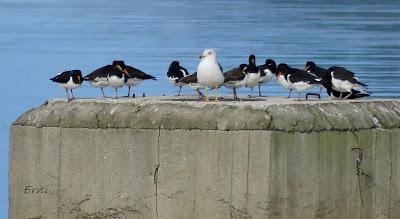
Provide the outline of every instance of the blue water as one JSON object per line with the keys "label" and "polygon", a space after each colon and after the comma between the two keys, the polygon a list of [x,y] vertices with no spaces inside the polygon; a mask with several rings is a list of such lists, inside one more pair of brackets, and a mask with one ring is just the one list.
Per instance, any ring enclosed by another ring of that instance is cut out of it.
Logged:
{"label": "blue water", "polygon": [[[227,70],[247,61],[248,54],[255,54],[258,58],[258,64],[262,64],[266,58],[272,58],[279,62],[284,62],[296,67],[302,67],[307,60],[313,60],[326,67],[333,65],[342,65],[357,73],[361,80],[369,85],[374,97],[400,97],[400,1],[380,1],[375,3],[365,1],[328,3],[328,1],[311,1],[305,0],[294,3],[282,1],[238,1],[232,2],[227,0],[211,1],[189,1],[185,2],[176,0],[153,1],[57,0],[0,0],[0,57],[2,81],[0,88],[3,103],[0,109],[1,140],[0,155],[0,210],[2,216],[7,217],[8,195],[7,175],[8,169],[8,128],[19,114],[44,102],[46,99],[65,96],[65,92],[56,85],[47,80],[56,73],[71,69],[81,69],[85,74],[116,59],[123,59],[129,64],[159,78],[157,82],[146,82],[134,89],[135,93],[145,93],[149,95],[171,95],[177,93],[177,88],[170,85],[166,78],[166,71],[171,61],[177,59],[191,72],[195,70],[198,62],[197,58],[204,48],[216,48],[219,63]],[[100,96],[100,91],[86,84],[75,92],[77,97]],[[276,82],[263,86],[263,92],[269,95],[287,95],[286,91],[280,88]],[[240,89],[240,95],[248,94],[246,89]],[[192,91],[185,89],[184,93],[192,95]],[[113,95],[113,91],[109,88],[106,93]],[[221,90],[228,95],[228,90]]]}

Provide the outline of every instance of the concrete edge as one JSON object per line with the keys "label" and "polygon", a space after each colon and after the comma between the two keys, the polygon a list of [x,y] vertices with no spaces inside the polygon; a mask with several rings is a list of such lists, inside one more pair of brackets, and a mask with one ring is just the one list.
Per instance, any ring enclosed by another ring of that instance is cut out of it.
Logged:
{"label": "concrete edge", "polygon": [[74,101],[70,102],[55,100],[48,101],[36,108],[31,109],[17,118],[13,125],[44,127],[83,128],[103,129],[112,128],[153,129],[159,129],[170,130],[174,129],[193,130],[262,130],[296,132],[307,132],[333,130],[343,131],[348,130],[359,130],[380,128],[385,129],[400,128],[400,101],[394,100],[335,101],[331,101],[292,103],[285,102],[281,103],[245,103],[241,102],[233,104],[224,102],[216,103],[204,103],[160,101],[148,101],[144,99],[132,101]]}

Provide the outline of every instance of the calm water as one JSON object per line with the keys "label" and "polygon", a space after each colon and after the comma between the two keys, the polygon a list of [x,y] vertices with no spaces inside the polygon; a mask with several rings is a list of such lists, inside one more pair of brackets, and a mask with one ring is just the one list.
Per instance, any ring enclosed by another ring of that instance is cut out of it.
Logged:
{"label": "calm water", "polygon": [[[218,60],[226,70],[245,62],[250,52],[258,57],[258,64],[263,63],[266,58],[272,58],[279,62],[284,62],[301,68],[307,60],[313,60],[326,67],[333,65],[342,65],[357,73],[360,79],[369,85],[374,97],[400,97],[400,1],[382,1],[378,4],[362,1],[350,3],[340,2],[336,4],[317,1],[303,1],[295,3],[279,1],[240,1],[233,3],[227,0],[213,1],[110,1],[98,0],[94,1],[6,0],[0,0],[0,53],[2,81],[1,91],[3,102],[0,112],[1,137],[0,166],[0,212],[5,216],[7,212],[8,129],[11,122],[21,113],[42,103],[47,99],[57,97],[64,97],[65,92],[47,79],[59,71],[71,69],[82,69],[85,74],[116,59],[120,59],[159,78],[158,82],[145,82],[133,92],[150,95],[175,94],[178,88],[171,87],[165,77],[168,66],[172,60],[177,59],[190,71],[194,71],[198,62],[197,57],[204,48],[211,47],[217,50]],[[263,87],[264,92],[270,95],[285,95],[288,93],[280,88],[276,82]],[[75,92],[76,96],[99,96],[101,92],[86,85]],[[247,90],[241,89],[241,95],[246,94]],[[193,94],[187,88],[184,93]],[[107,93],[114,94],[110,88]]]}

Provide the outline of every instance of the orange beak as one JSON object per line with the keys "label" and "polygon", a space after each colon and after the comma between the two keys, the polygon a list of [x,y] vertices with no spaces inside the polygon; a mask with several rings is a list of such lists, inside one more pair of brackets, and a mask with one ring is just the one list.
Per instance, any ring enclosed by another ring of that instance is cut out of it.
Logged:
{"label": "orange beak", "polygon": [[129,75],[127,69],[123,69],[125,70],[123,71],[125,75],[129,78]]}
{"label": "orange beak", "polygon": [[116,68],[121,71],[123,71],[120,65],[116,65]]}

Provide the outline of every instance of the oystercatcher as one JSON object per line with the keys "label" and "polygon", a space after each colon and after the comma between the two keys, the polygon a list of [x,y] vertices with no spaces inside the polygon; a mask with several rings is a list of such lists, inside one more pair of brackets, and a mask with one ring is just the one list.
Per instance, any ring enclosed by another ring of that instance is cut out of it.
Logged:
{"label": "oystercatcher", "polygon": [[[319,78],[323,81],[326,76],[327,73],[327,69],[321,67],[315,64],[315,62],[311,61],[307,61],[305,65],[304,70],[311,74],[312,74]],[[322,87],[321,85],[319,93],[321,93],[323,85]]]}
{"label": "oystercatcher", "polygon": [[119,70],[116,68],[118,67],[114,65],[114,63],[113,61],[113,65],[107,65],[97,69],[91,73],[87,75],[83,78],[86,81],[90,81],[91,85],[96,88],[100,88],[103,96],[105,99],[106,97],[104,93],[104,88],[109,86],[110,84],[108,80],[109,73],[112,71]]}
{"label": "oystercatcher", "polygon": [[174,85],[179,87],[178,97],[180,95],[182,87],[184,84],[179,83],[179,80],[189,75],[188,71],[180,65],[179,61],[172,61],[170,65],[167,74],[169,81]]}
{"label": "oystercatcher", "polygon": [[108,79],[110,86],[111,86],[115,89],[116,97],[117,99],[118,97],[118,89],[124,86],[124,84],[128,81],[129,75],[125,65],[124,61],[113,61],[112,67],[109,71],[108,75]]}
{"label": "oystercatcher", "polygon": [[127,97],[131,96],[130,95],[131,86],[136,86],[143,82],[145,80],[156,80],[156,77],[147,74],[140,70],[128,65],[127,64],[125,68],[127,72],[129,77],[126,83],[126,84],[128,87],[128,92]]}
{"label": "oystercatcher", "polygon": [[238,98],[236,91],[236,89],[246,85],[248,79],[248,75],[245,71],[247,67],[247,64],[241,64],[239,67],[232,69],[224,73],[224,83],[223,85],[228,88],[233,89],[234,96],[234,100],[237,100]]}
{"label": "oystercatcher", "polygon": [[251,90],[249,97],[253,96],[252,95],[252,92],[254,87],[259,84],[260,81],[261,71],[257,68],[256,63],[256,58],[254,55],[250,55],[249,58],[249,63],[246,69],[245,68],[246,73],[248,76],[248,78],[245,86],[248,88],[252,89]]}
{"label": "oystercatcher", "polygon": [[258,69],[261,71],[259,84],[258,85],[258,89],[259,95],[261,98],[261,94],[260,87],[261,85],[267,83],[272,80],[276,70],[276,65],[275,61],[271,59],[267,59],[265,62],[265,64],[258,66]]}
{"label": "oystercatcher", "polygon": [[[80,70],[72,70],[68,71],[65,71],[61,73],[50,79],[52,81],[57,83],[63,88],[67,91],[66,92],[68,100],[69,101],[75,98],[72,90],[77,88],[80,87],[83,81],[82,75]],[[68,89],[69,90],[71,91],[72,98],[69,97]]]}
{"label": "oystercatcher", "polygon": [[[300,93],[310,89],[311,88],[322,83],[322,80],[314,75],[311,74],[301,69],[292,68],[287,65],[288,64],[282,63],[280,64],[279,64],[277,69],[278,75],[282,75],[283,74],[286,82],[287,82],[289,89],[294,89],[298,91],[299,95],[298,101],[299,99],[300,101]],[[319,96],[319,93],[315,95]],[[307,96],[309,95],[311,94],[307,94]]]}
{"label": "oystercatcher", "polygon": [[339,98],[343,98],[346,99],[353,95],[360,93],[363,94],[370,94],[366,91],[367,85],[359,81],[358,80],[354,73],[342,67],[334,66],[330,67],[327,71],[328,77],[332,86],[332,90],[337,91],[343,93],[339,95]]}
{"label": "oystercatcher", "polygon": [[290,98],[293,87],[288,83],[287,78],[288,73],[287,72],[285,69],[287,65],[283,63],[282,63],[280,64],[279,64],[275,72],[276,80],[280,83],[282,87],[289,90],[289,96],[288,94],[287,98]]}
{"label": "oystercatcher", "polygon": [[192,73],[194,74],[189,75],[178,80],[178,84],[179,83],[183,85],[187,85],[192,89],[196,91],[198,93],[199,97],[203,97],[204,96],[200,91],[200,89],[205,88],[198,83],[197,72]]}

